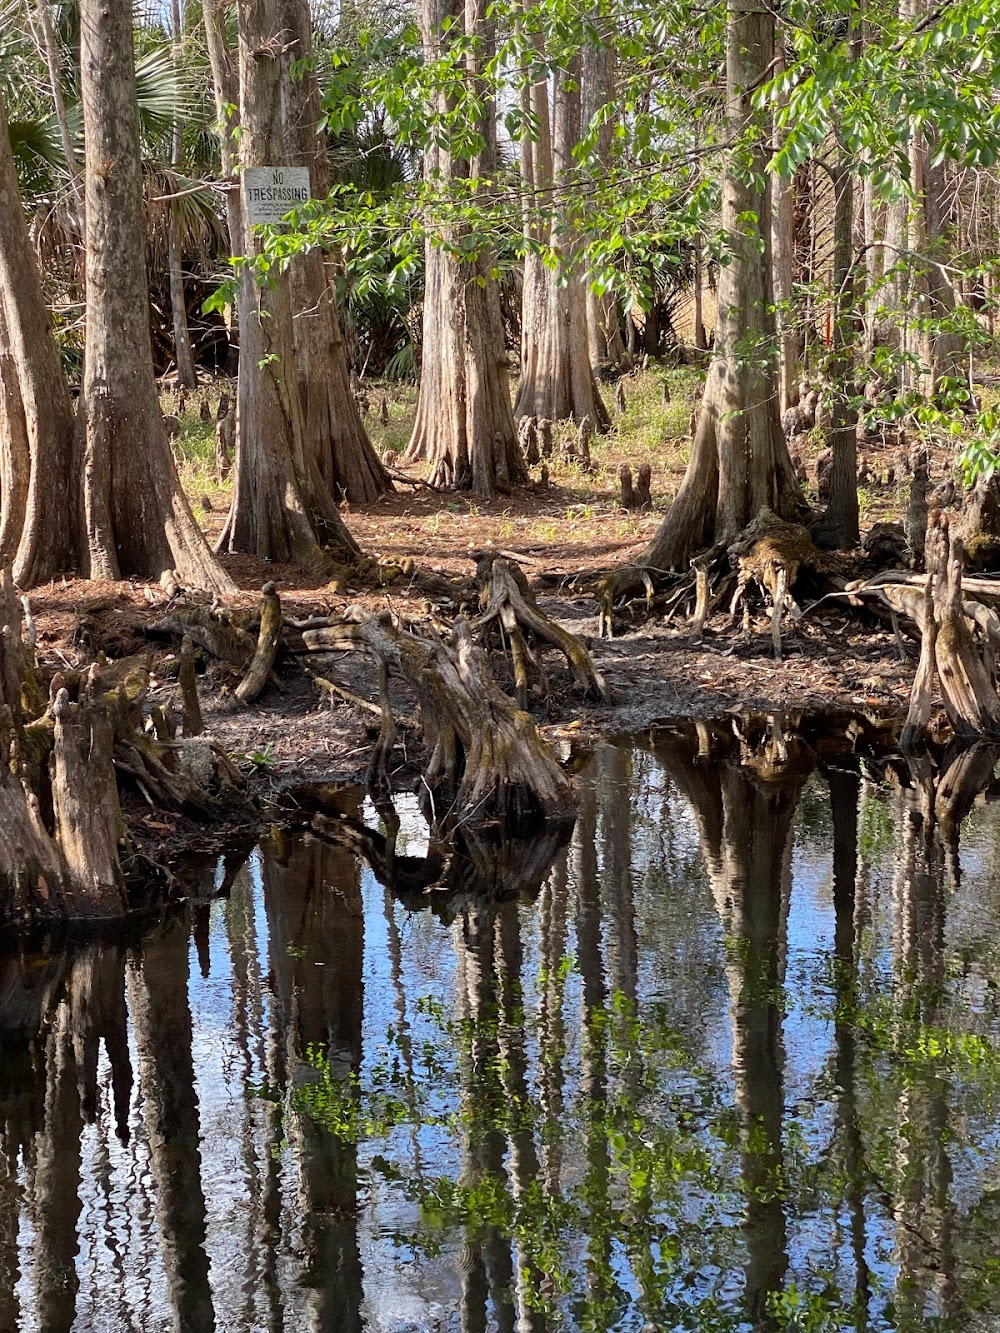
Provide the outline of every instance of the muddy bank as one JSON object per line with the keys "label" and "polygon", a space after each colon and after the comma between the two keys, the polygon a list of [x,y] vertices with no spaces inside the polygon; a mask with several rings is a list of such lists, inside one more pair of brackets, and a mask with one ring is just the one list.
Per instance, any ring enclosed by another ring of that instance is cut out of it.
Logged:
{"label": "muddy bank", "polygon": [[[904,715],[915,662],[900,663],[892,634],[836,607],[786,628],[782,663],[773,661],[768,615],[754,617],[748,634],[723,613],[709,619],[702,644],[694,647],[686,624],[651,620],[609,641],[597,638],[596,602],[590,595],[542,593],[538,602],[545,612],[586,641],[608,688],[608,700],[596,703],[582,697],[564,663],[547,659],[551,693],[532,713],[540,731],[554,741],[639,730],[662,718],[708,716],[734,709],[777,712],[874,709]],[[206,726],[248,775],[253,793],[266,799],[300,780],[359,780],[364,776],[379,727],[376,713],[324,692],[291,657],[278,658],[277,682],[249,707],[238,704],[232,694],[238,674],[201,654],[198,680]],[[55,665],[84,665],[102,652],[111,660],[144,652],[152,655],[152,701],[161,702],[176,694],[177,647],[147,632],[172,605],[159,587],[74,583],[38,590],[30,597],[41,656]],[[323,586],[305,587],[285,570],[240,569],[246,588],[233,604],[244,611],[257,605],[260,573],[274,574],[287,616],[298,619],[341,611],[351,603],[375,614],[389,606],[403,613],[419,614],[420,598],[350,590],[338,595]],[[342,652],[324,665],[323,674],[345,690],[377,707],[377,677],[366,653]],[[420,770],[420,739],[405,730],[396,751],[396,776],[402,786]],[[411,702],[395,680],[391,687],[395,710],[405,713]]]}

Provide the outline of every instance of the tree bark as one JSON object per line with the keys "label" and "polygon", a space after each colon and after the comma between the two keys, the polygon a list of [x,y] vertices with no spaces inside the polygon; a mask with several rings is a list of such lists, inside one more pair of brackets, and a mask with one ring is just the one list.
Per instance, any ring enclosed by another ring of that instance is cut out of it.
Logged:
{"label": "tree bark", "polygon": [[[451,223],[442,229],[442,244],[427,240],[423,330],[423,360],[417,413],[405,460],[431,463],[431,484],[473,491],[487,498],[528,480],[511,411],[503,326],[492,254],[480,247],[473,258],[453,253],[467,233]],[[476,81],[495,46],[494,25],[483,0],[422,0],[420,15],[422,36],[428,60],[435,60],[447,30],[474,39],[466,62],[470,79]],[[434,144],[425,151],[425,174],[429,182],[491,177],[496,165],[495,105],[482,84],[483,118],[480,128],[485,146],[471,162],[454,155],[446,145]]]}
{"label": "tree bark", "polygon": [[182,582],[216,592],[234,592],[236,587],[212,557],[179,484],[153,378],[141,215],[142,193],[131,6],[123,0],[81,0],[81,85],[85,139],[87,234],[87,328],[81,406],[81,429],[86,573],[93,578],[143,577],[155,579],[174,570]]}
{"label": "tree bark", "polygon": [[[774,173],[771,178],[772,240],[772,262],[773,284],[779,342],[778,380],[779,408],[781,417],[799,402],[799,345],[791,306],[794,271],[795,182]],[[786,67],[785,37],[783,32],[776,38],[775,76],[782,74]]]}
{"label": "tree bark", "polygon": [[16,583],[26,589],[76,565],[75,538],[78,532],[72,494],[74,418],[69,391],[52,334],[38,269],[28,234],[10,146],[5,109],[0,98],[0,304],[0,453],[0,554],[12,563]]}
{"label": "tree bark", "polygon": [[36,9],[41,30],[50,88],[70,187],[78,210],[81,234],[85,234],[85,214],[84,199],[79,176],[79,166],[70,128],[62,86],[62,72],[58,46],[49,8],[49,0],[36,0]]}
{"label": "tree bark", "polygon": [[[357,503],[369,503],[394,487],[369,440],[350,384],[346,350],[340,324],[334,288],[328,277],[322,249],[315,248],[291,261],[290,276],[296,368],[302,406],[306,453],[316,458],[320,475],[333,496]],[[310,62],[313,53],[309,0],[284,0],[285,26],[289,47],[283,65],[287,149],[290,163],[310,168],[312,194],[319,199],[329,195],[330,180],[325,133],[318,133],[321,111],[318,81],[311,62],[291,75],[290,62]]]}
{"label": "tree bark", "polygon": [[[180,222],[176,204],[168,201],[168,261],[171,307],[174,336],[174,353],[178,387],[193,389],[198,386],[188,324],[183,272],[183,259]],[[171,0],[172,58],[177,76],[181,73],[183,46],[183,0]],[[183,124],[179,107],[175,107],[172,127],[171,164],[176,170],[180,166],[183,153]]]}
{"label": "tree bark", "polygon": [[569,192],[580,174],[573,155],[581,139],[581,80],[584,59],[580,53],[570,58],[566,69],[553,73],[552,109],[550,113],[547,84],[536,85],[531,91],[532,110],[547,122],[537,144],[522,145],[522,171],[527,170],[524,186],[528,246],[549,245],[561,257],[554,270],[547,267],[536,253],[526,267],[522,319],[522,364],[514,415],[553,420],[571,419],[579,423],[588,417],[596,431],[610,428],[610,417],[599,393],[590,360],[585,275],[574,260],[577,245],[565,207],[555,204],[559,192]]}
{"label": "tree bark", "polygon": [[834,395],[833,422],[830,438],[832,457],[829,503],[825,520],[828,541],[840,548],[853,549],[860,541],[857,469],[857,408],[853,405],[856,395],[853,348],[857,334],[854,300],[854,187],[851,163],[845,149],[840,145],[834,174],[833,351],[831,374]]}
{"label": "tree bark", "polygon": [[[359,552],[338,511],[314,451],[308,449],[295,360],[289,274],[278,275],[270,286],[261,287],[248,264],[242,272],[239,297],[240,348],[234,493],[229,517],[216,549],[251,552],[263,560],[294,562],[320,575],[332,573],[333,557],[352,562]],[[239,50],[240,160],[243,167],[286,165],[282,118],[281,66],[286,34],[280,0],[239,0]],[[241,227],[239,251],[249,259],[256,253],[256,243],[245,205],[230,214],[231,225]],[[213,13],[214,64],[217,102],[226,77],[224,49],[218,15]]]}
{"label": "tree bark", "polygon": [[658,570],[682,567],[701,547],[733,539],[764,507],[789,520],[803,516],[803,501],[779,421],[776,379],[770,354],[775,338],[771,276],[771,225],[769,189],[765,183],[769,147],[764,126],[752,105],[753,92],[770,71],[774,52],[774,13],[756,8],[751,0],[729,0],[727,46],[727,118],[730,141],[743,142],[752,134],[752,145],[741,151],[742,165],[727,159],[722,182],[722,224],[727,240],[729,262],[720,267],[715,355],[709,369],[687,472],[676,498],[638,564]]}
{"label": "tree bark", "polygon": [[[628,357],[621,328],[618,299],[614,294],[596,295],[588,284],[585,290],[588,338],[591,366],[595,380],[626,365]],[[584,129],[590,127],[598,115],[613,102],[615,91],[615,53],[611,42],[588,43],[583,56],[583,94],[582,117]],[[594,156],[597,171],[597,183],[600,190],[612,166],[615,121],[606,114],[596,129]],[[600,17],[600,11],[595,9],[595,23]]]}

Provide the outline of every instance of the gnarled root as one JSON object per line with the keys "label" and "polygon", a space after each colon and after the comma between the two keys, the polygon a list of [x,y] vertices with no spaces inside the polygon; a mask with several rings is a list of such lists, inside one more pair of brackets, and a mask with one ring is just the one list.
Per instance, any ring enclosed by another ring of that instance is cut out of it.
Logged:
{"label": "gnarled root", "polygon": [[34,918],[115,919],[125,914],[125,892],[119,852],[125,838],[112,759],[111,728],[98,669],[92,669],[79,703],[72,703],[65,688],[57,688],[53,702],[53,742],[50,790],[42,794],[52,813],[47,821],[23,759],[11,708],[5,704],[0,724],[3,761],[0,773],[0,920],[26,925]]}
{"label": "gnarled root", "polygon": [[[992,611],[963,600],[963,545],[960,536],[950,536],[947,516],[935,511],[928,523],[924,556],[927,573],[922,604],[915,606],[911,595],[906,609],[922,630],[921,656],[911,694],[910,707],[902,738],[905,747],[913,747],[925,731],[931,712],[933,684],[936,673],[949,721],[957,736],[970,738],[980,736],[1000,737],[1000,704],[990,667],[997,631]],[[968,619],[979,626],[984,638],[984,658],[977,653]],[[895,589],[891,604],[900,606],[900,589]]]}
{"label": "gnarled root", "polygon": [[199,647],[213,656],[242,670],[252,659],[256,646],[252,637],[232,613],[205,606],[198,605],[179,608],[147,627],[146,632],[150,636],[182,639],[186,634]]}
{"label": "gnarled root", "polygon": [[[431,755],[422,778],[430,807],[429,819],[436,826],[458,822],[479,825],[495,820],[514,828],[570,817],[575,806],[572,785],[526,713],[514,707],[493,680],[484,657],[474,643],[468,622],[460,616],[455,622],[450,645],[392,625],[386,620],[365,620],[353,626],[353,638],[365,644],[385,669],[397,671],[417,696],[425,742]],[[386,743],[376,749],[375,767],[369,772],[369,782],[386,784],[388,753]],[[390,737],[394,728],[387,689],[382,688],[383,737]]]}
{"label": "gnarled root", "polygon": [[790,592],[802,564],[818,566],[820,557],[807,530],[800,525],[783,520],[764,508],[729,548],[729,554],[737,569],[737,588],[732,607],[734,613],[749,584],[755,582],[769,593],[772,603],[771,631],[775,659],[780,661],[782,657],[780,627],[781,616],[786,607],[798,618],[801,613]]}
{"label": "gnarled root", "polygon": [[[243,816],[251,811],[241,791],[242,778],[211,738],[192,735],[197,696],[192,677],[185,701],[186,737],[179,740],[170,706],[151,710],[153,733],[145,731],[144,705],[149,683],[148,668],[135,661],[116,669],[94,664],[85,675],[72,671],[53,675],[48,702],[40,693],[30,635],[25,638],[21,608],[14,595],[8,571],[4,571],[0,586],[0,920],[23,925],[42,919],[119,919],[127,913],[127,901],[122,852],[129,844],[119,805],[118,775],[130,775],[149,800],[212,818]],[[182,656],[192,668],[189,643]]]}
{"label": "gnarled root", "polygon": [[962,583],[964,555],[961,537],[956,536],[949,539],[948,517],[936,511],[928,527],[925,557],[927,569],[934,577],[934,617],[938,627],[935,649],[935,659],[946,710],[956,734],[970,737],[981,735],[1000,736],[1000,700],[977,652],[964,614]]}
{"label": "gnarled root", "polygon": [[517,700],[520,708],[527,709],[529,688],[528,669],[531,664],[540,670],[538,656],[530,645],[528,636],[538,644],[548,644],[558,649],[566,658],[575,679],[585,695],[603,699],[607,692],[605,682],[594,666],[588,649],[579,638],[560,626],[541,611],[522,571],[516,564],[492,552],[478,552],[477,557],[477,577],[481,590],[482,614],[473,627],[483,632],[495,623],[501,625],[509,643],[514,670]]}

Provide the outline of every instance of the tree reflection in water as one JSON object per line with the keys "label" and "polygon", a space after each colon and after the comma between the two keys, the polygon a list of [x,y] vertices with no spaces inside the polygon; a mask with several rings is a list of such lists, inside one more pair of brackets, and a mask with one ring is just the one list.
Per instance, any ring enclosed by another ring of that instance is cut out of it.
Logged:
{"label": "tree reflection in water", "polygon": [[865,757],[817,738],[795,742],[774,722],[756,729],[703,723],[596,750],[583,774],[576,828],[524,844],[465,834],[420,850],[411,806],[363,813],[359,793],[345,792],[303,832],[271,834],[249,858],[188,869],[185,905],[123,941],[47,940],[0,956],[0,1330],[401,1330],[873,1329],[986,1328],[997,1315],[1000,1059],[1000,830],[994,808],[996,751],[983,747],[924,760]]}

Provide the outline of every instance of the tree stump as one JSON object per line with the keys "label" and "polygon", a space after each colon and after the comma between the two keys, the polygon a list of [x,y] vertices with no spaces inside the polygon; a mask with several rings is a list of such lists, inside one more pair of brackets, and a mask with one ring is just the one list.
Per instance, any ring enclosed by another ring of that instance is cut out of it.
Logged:
{"label": "tree stump", "polygon": [[962,585],[964,554],[962,540],[958,535],[949,538],[948,518],[936,511],[928,527],[925,554],[928,573],[933,577],[934,619],[937,627],[935,659],[945,705],[952,726],[959,737],[1000,736],[1000,701],[975,646],[964,612]]}
{"label": "tree stump", "polygon": [[[935,511],[929,520],[925,546],[926,581],[919,604],[914,604],[912,590],[904,586],[883,589],[883,595],[890,604],[908,613],[921,631],[921,656],[911,692],[910,706],[901,742],[910,750],[922,739],[931,716],[935,676],[953,730],[958,738],[1000,737],[1000,700],[995,689],[994,655],[1000,643],[1000,624],[993,609],[963,597],[963,545],[960,536],[950,536],[947,516]],[[969,622],[977,626],[983,637],[983,656],[978,655]]]}
{"label": "tree stump", "polygon": [[1000,470],[989,474],[980,473],[964,501],[961,532],[966,553],[967,567],[976,570],[996,570],[1000,564]]}
{"label": "tree stump", "polygon": [[590,445],[593,427],[589,416],[584,416],[579,425],[576,446],[576,453],[582,465],[588,470],[591,466]]}
{"label": "tree stump", "polygon": [[225,417],[216,422],[216,474],[219,482],[224,481],[231,471],[233,453],[235,446],[235,408],[229,408]]}
{"label": "tree stump", "polygon": [[651,483],[652,470],[650,463],[643,463],[639,469],[636,482],[636,507],[640,510],[647,510],[652,508]]}
{"label": "tree stump", "polygon": [[619,379],[616,386],[615,393],[615,404],[617,412],[621,415],[624,415],[627,409],[627,402],[625,389],[623,380]]}
{"label": "tree stump", "polygon": [[[148,669],[135,659],[106,668],[95,663],[85,674],[69,670],[52,675],[48,698],[42,693],[29,632],[8,569],[0,577],[0,920],[23,926],[50,919],[120,919],[128,910],[123,852],[129,844],[119,805],[118,776],[128,776],[149,801],[208,818],[247,817],[253,813],[242,792],[243,780],[221,749],[205,736],[178,738],[170,707],[151,710],[154,734],[144,731],[144,705],[149,682]],[[181,658],[190,659],[190,643]]]}
{"label": "tree stump", "polygon": [[520,566],[491,552],[479,552],[477,556],[477,580],[481,589],[482,615],[473,627],[481,633],[495,623],[501,624],[509,644],[514,670],[516,692],[519,706],[526,710],[528,702],[528,668],[533,665],[541,675],[541,663],[536,651],[529,645],[529,639],[555,647],[564,655],[578,685],[585,695],[603,699],[607,693],[605,682],[595,668],[587,648],[579,638],[560,626],[541,611]]}
{"label": "tree stump", "polygon": [[537,435],[540,454],[543,459],[549,459],[552,455],[553,447],[552,422],[546,418],[540,418],[537,423]]}
{"label": "tree stump", "polygon": [[202,734],[204,727],[197,687],[194,656],[194,648],[190,635],[185,635],[182,639],[178,680],[182,697],[183,733],[187,738]]}
{"label": "tree stump", "polygon": [[[468,622],[462,616],[456,620],[450,645],[380,621],[366,620],[355,626],[357,637],[386,669],[396,670],[417,696],[426,746],[430,755],[422,780],[429,802],[429,822],[436,826],[458,823],[474,826],[496,821],[512,829],[571,817],[574,805],[572,785],[525,711],[515,708],[494,682],[482,653],[474,644]],[[369,772],[369,781],[385,783],[387,753],[383,746],[378,753],[378,771]],[[394,729],[387,690],[383,690],[383,731],[389,736]]]}
{"label": "tree stump", "polygon": [[755,582],[767,591],[772,601],[771,633],[775,659],[781,660],[780,619],[786,606],[799,615],[791,590],[801,565],[819,565],[820,556],[807,530],[800,525],[786,522],[767,510],[763,510],[729,548],[729,556],[737,570],[737,587],[731,609],[734,614],[750,583]]}
{"label": "tree stump", "polygon": [[631,470],[628,464],[623,463],[619,469],[620,504],[623,509],[632,510],[638,508],[638,501],[634,490]]}

